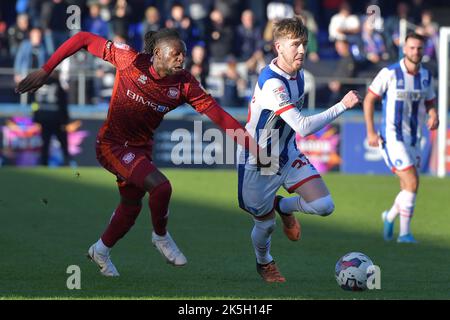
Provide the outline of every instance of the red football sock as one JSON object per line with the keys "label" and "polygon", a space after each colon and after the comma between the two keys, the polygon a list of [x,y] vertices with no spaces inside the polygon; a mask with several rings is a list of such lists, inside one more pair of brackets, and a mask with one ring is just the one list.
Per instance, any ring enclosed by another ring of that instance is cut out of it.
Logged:
{"label": "red football sock", "polygon": [[149,203],[154,231],[158,235],[163,237],[166,233],[166,228],[168,220],[168,208],[172,190],[170,182],[167,181],[153,188],[150,192]]}
{"label": "red football sock", "polygon": [[114,246],[116,242],[120,239],[130,230],[139,214],[142,206],[140,205],[133,206],[121,204],[117,208],[114,213],[112,218],[106,230],[101,237],[102,240],[105,245],[110,248]]}

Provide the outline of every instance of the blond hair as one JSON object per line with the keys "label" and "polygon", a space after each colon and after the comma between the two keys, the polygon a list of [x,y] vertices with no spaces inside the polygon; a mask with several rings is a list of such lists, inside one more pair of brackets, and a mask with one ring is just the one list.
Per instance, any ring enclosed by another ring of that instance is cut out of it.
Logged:
{"label": "blond hair", "polygon": [[278,21],[274,23],[273,30],[273,40],[276,41],[280,39],[295,39],[299,38],[302,42],[306,42],[308,38],[307,28],[304,24],[301,19],[296,17],[292,18],[286,18]]}

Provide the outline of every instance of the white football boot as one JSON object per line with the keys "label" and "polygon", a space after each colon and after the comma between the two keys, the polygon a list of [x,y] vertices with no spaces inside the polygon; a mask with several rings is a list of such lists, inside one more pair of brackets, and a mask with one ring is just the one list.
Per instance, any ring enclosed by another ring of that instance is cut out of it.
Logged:
{"label": "white football boot", "polygon": [[109,254],[107,255],[102,254],[95,250],[95,244],[94,244],[89,248],[88,252],[87,257],[92,261],[97,264],[97,265],[100,269],[100,273],[105,276],[110,277],[115,277],[119,276],[119,274],[116,268],[113,264],[110,258]]}
{"label": "white football boot", "polygon": [[187,260],[183,253],[181,252],[168,232],[167,232],[165,236],[157,236],[153,230],[152,235],[152,242],[155,247],[163,256],[167,262],[175,266],[184,266],[187,262]]}

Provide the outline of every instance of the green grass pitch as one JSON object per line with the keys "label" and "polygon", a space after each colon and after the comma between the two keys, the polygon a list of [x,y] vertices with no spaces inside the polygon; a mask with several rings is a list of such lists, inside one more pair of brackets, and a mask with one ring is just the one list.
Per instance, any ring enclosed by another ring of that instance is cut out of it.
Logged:
{"label": "green grass pitch", "polygon": [[[394,176],[352,176],[329,174],[324,177],[336,204],[335,213],[325,218],[301,214],[297,215],[302,225],[302,240],[294,243],[284,237],[279,219],[272,240],[272,253],[288,282],[281,284],[265,284],[255,270],[255,260],[250,238],[252,218],[237,207],[237,174],[233,171],[211,170],[162,170],[172,182],[173,190],[170,212],[169,230],[188,259],[188,265],[180,268],[169,266],[151,244],[151,226],[147,201],[133,229],[116,246],[112,252],[112,259],[122,276],[114,279],[102,277],[94,264],[86,259],[85,254],[88,248],[102,233],[118,201],[114,177],[101,168],[57,169],[28,169],[0,168],[0,298],[91,298],[210,299],[220,298],[243,299],[450,299],[450,180],[423,176],[411,229],[420,243],[416,245],[385,243],[381,237],[382,227],[380,213],[390,206],[398,190],[398,182]],[[338,287],[334,278],[334,266],[339,257],[350,251],[360,251],[368,255],[381,269],[381,290],[358,292],[346,292]],[[81,269],[81,290],[68,290],[66,268],[71,265],[78,265]],[[396,236],[399,230],[396,220]]]}

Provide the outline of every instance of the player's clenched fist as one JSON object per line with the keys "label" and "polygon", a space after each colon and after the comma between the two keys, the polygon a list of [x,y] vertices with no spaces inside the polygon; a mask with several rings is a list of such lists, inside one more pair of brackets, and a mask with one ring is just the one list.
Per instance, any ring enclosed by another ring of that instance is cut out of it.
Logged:
{"label": "player's clenched fist", "polygon": [[367,141],[369,146],[374,147],[378,147],[380,142],[380,138],[378,134],[374,132],[369,132],[367,135]]}
{"label": "player's clenched fist", "polygon": [[356,90],[352,90],[348,92],[341,101],[345,106],[348,109],[354,108],[355,107],[362,102],[362,98]]}

